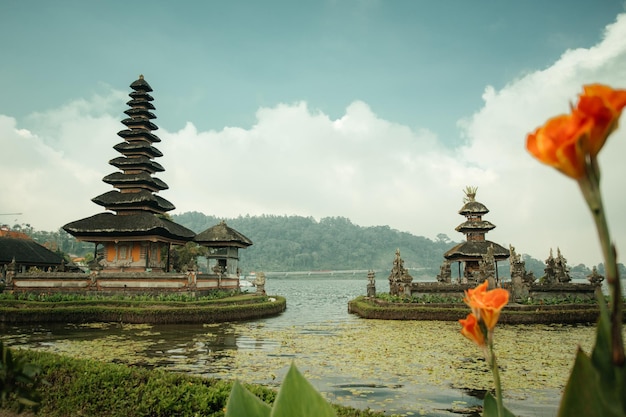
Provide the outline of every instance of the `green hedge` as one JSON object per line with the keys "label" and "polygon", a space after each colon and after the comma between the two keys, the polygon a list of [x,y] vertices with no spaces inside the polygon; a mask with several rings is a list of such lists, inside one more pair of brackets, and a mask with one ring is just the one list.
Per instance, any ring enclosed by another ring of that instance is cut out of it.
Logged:
{"label": "green hedge", "polygon": [[209,323],[229,321],[245,320],[276,315],[284,311],[286,307],[286,299],[276,295],[271,302],[268,297],[251,297],[214,300],[214,302],[205,301],[193,302],[100,301],[89,300],[66,302],[52,302],[0,300],[0,323],[14,324],[19,323],[63,322],[81,323],[94,321],[111,322],[163,324],[182,323]]}
{"label": "green hedge", "polygon": [[[349,312],[368,319],[407,320],[428,320],[455,321],[466,317],[470,310],[465,304],[429,304],[393,303],[373,301],[363,296],[361,296],[349,302]],[[499,322],[511,324],[550,323],[595,323],[599,316],[599,310],[597,306],[586,304],[565,304],[561,305],[541,306],[507,306],[502,311]]]}
{"label": "green hedge", "polygon": [[[41,378],[47,382],[38,389],[42,397],[39,414],[51,417],[85,416],[98,417],[144,417],[178,417],[223,416],[232,385],[231,381],[198,377],[155,369],[148,369],[90,360],[75,359],[50,353],[23,350],[16,350],[15,354],[41,369]],[[383,417],[385,414],[334,405],[339,417]],[[250,391],[267,403],[272,403],[277,395],[274,390],[258,385],[245,385]]]}

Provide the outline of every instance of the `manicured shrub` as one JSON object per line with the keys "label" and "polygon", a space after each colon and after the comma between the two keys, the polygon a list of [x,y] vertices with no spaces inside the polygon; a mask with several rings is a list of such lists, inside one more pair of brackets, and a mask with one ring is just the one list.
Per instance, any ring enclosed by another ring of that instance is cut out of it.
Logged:
{"label": "manicured shrub", "polygon": [[[90,360],[76,359],[49,353],[24,350],[17,350],[15,354],[22,360],[42,370],[40,377],[47,381],[46,388],[41,390],[41,403],[39,414],[51,417],[85,416],[96,417],[175,417],[222,417],[233,385],[232,381],[201,377],[169,372],[163,370],[142,368]],[[276,397],[276,391],[260,385],[244,384],[245,388],[267,404],[272,404]],[[333,405],[338,417],[383,417],[385,414]]]}

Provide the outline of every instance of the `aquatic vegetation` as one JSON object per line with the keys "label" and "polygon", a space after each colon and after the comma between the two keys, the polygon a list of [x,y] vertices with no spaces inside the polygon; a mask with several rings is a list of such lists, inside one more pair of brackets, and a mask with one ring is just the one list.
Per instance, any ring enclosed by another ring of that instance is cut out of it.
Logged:
{"label": "aquatic vegetation", "polygon": [[[66,337],[60,343],[20,344],[28,348],[80,358],[96,358],[100,361],[122,363],[136,367],[154,367],[212,378],[237,379],[243,383],[256,383],[277,388],[282,382],[291,364],[295,362],[301,372],[326,399],[334,403],[404,415],[421,410],[427,415],[442,407],[440,393],[445,391],[455,396],[453,401],[466,401],[453,407],[464,408],[477,404],[471,396],[460,394],[468,390],[483,392],[492,388],[492,381],[482,358],[459,334],[457,322],[364,320],[354,318],[346,321],[290,326],[273,326],[257,321],[197,326],[194,331],[182,330],[186,337],[175,340],[166,332],[168,326],[109,323],[100,334],[96,328],[87,338]],[[538,406],[555,408],[555,398],[564,387],[578,345],[585,349],[591,349],[594,330],[593,326],[551,325],[498,325],[495,346],[498,351],[505,401],[530,402]]]}

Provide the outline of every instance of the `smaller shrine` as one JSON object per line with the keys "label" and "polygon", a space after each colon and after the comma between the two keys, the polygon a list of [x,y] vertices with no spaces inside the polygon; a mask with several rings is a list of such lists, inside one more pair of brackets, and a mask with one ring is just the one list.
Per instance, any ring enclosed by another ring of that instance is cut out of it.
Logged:
{"label": "smaller shrine", "polygon": [[239,258],[239,249],[247,248],[253,244],[252,241],[242,234],[227,225],[225,221],[221,221],[220,223],[203,231],[195,236],[194,241],[198,244],[207,248],[209,253],[206,255],[208,262],[208,269],[215,275],[220,277],[237,278],[240,276],[240,270],[238,266]]}
{"label": "smaller shrine", "polygon": [[[477,187],[466,187],[465,192],[464,205],[458,212],[467,219],[455,229],[465,235],[466,241],[457,245],[445,252],[444,257],[448,263],[457,262],[459,281],[463,283],[478,283],[487,278],[486,274],[494,273],[494,281],[498,282],[497,269],[497,261],[509,259],[510,251],[498,244],[486,239],[485,234],[496,227],[496,226],[482,217],[489,212],[486,206],[475,199]],[[449,278],[445,275],[446,271],[442,268],[440,282],[444,282]],[[460,272],[463,265],[463,273]],[[484,262],[493,263],[488,265]]]}
{"label": "smaller shrine", "polygon": [[[401,298],[392,301],[382,300],[376,297],[373,270],[368,273],[367,297],[360,297],[348,303],[348,311],[362,317],[374,319],[413,320],[458,320],[460,316],[457,310],[467,291],[486,281],[489,288],[499,287],[509,291],[510,297],[501,321],[511,323],[588,323],[597,321],[598,311],[589,302],[601,296],[601,284],[604,279],[595,268],[587,277],[588,283],[573,283],[566,260],[558,248],[556,258],[551,251],[546,263],[545,275],[537,281],[532,271],[527,273],[525,262],[512,245],[507,249],[485,238],[486,233],[496,227],[482,217],[490,211],[484,205],[476,200],[476,187],[466,187],[464,204],[459,213],[467,219],[455,229],[464,234],[466,241],[456,245],[444,254],[445,259],[434,282],[418,280],[414,282],[404,265],[399,248],[396,252],[389,280],[389,295]],[[511,277],[498,277],[498,261],[509,259]],[[453,263],[458,263],[458,279],[453,279]],[[401,303],[403,308],[396,308]]]}

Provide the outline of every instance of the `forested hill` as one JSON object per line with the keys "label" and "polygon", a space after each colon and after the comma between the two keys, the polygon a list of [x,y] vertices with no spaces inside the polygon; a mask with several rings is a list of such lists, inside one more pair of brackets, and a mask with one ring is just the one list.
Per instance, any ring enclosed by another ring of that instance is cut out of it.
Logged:
{"label": "forested hill", "polygon": [[[424,273],[433,277],[437,274],[443,259],[443,253],[455,244],[444,235],[440,235],[437,241],[392,229],[388,226],[363,227],[353,224],[349,219],[341,217],[327,217],[318,221],[311,217],[263,215],[223,219],[197,212],[189,212],[171,216],[174,221],[198,233],[225,220],[228,225],[252,240],[254,244],[248,248],[240,251],[240,264],[244,273],[252,271],[293,271],[369,269],[390,271],[395,255],[395,250],[400,249],[405,268],[428,268]],[[419,276],[419,272],[410,271],[412,275]]]}

